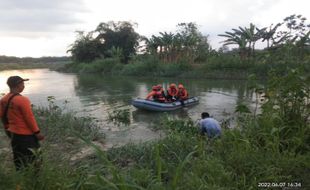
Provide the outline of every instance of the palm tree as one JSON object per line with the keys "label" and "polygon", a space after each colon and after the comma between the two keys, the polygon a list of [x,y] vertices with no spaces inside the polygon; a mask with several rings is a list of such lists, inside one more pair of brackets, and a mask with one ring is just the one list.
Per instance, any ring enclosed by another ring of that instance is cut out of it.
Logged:
{"label": "palm tree", "polygon": [[248,28],[245,27],[245,31],[246,37],[249,42],[249,49],[252,50],[252,54],[254,57],[255,47],[255,43],[261,38],[260,34],[257,30],[257,29],[254,24],[250,23],[250,27]]}
{"label": "palm tree", "polygon": [[183,48],[184,46],[182,38],[180,34],[178,32],[175,36],[174,34],[173,45],[173,59],[174,61],[178,61],[183,55],[184,57],[183,52]]}
{"label": "palm tree", "polygon": [[202,42],[204,37],[199,31],[196,24],[192,22],[188,23],[181,23],[177,25],[179,28],[178,37],[182,44],[182,48],[187,58],[189,58],[189,60],[192,64],[198,55],[197,53],[198,45]]}
{"label": "palm tree", "polygon": [[174,34],[170,32],[171,33],[164,32],[160,32],[161,38],[160,36],[163,46],[164,60],[165,62],[171,60],[172,47],[173,47]]}
{"label": "palm tree", "polygon": [[[257,27],[257,30],[260,35],[262,39],[262,42],[266,41],[267,43],[267,49],[269,49],[269,47],[273,46],[273,44],[275,41],[275,36],[277,29],[282,25],[280,23],[276,24],[273,28],[273,24],[270,25],[269,28],[265,27],[266,28],[258,29]],[[271,40],[272,44],[270,46],[270,42]]]}
{"label": "palm tree", "polygon": [[157,51],[158,45],[155,40],[154,37],[156,36],[153,36],[149,39],[146,37],[142,39],[145,41],[146,51],[147,52],[151,54],[157,54]]}
{"label": "palm tree", "polygon": [[250,27],[249,28],[245,27],[240,27],[237,29],[233,29],[232,28],[233,32],[224,32],[227,34],[221,34],[217,36],[225,37],[228,38],[224,41],[224,45],[238,45],[239,47],[240,53],[243,57],[244,56],[247,54],[247,50],[249,50],[249,55],[254,55],[255,49],[255,43],[261,38],[261,34],[254,24],[250,23]]}
{"label": "palm tree", "polygon": [[236,29],[231,29],[235,32],[225,32],[225,34],[219,34],[218,36],[224,37],[227,38],[226,40],[222,41],[224,44],[225,45],[238,45],[240,57],[243,58],[245,58],[246,54],[246,46],[247,42],[245,37],[240,30]]}
{"label": "palm tree", "polygon": [[172,62],[177,61],[181,58],[185,58],[187,60],[191,63],[200,55],[202,51],[201,51],[203,47],[209,47],[208,40],[207,42],[207,37],[202,35],[198,30],[196,24],[192,23],[182,23],[178,25],[179,29],[177,33],[165,32],[160,32],[158,37],[153,35],[150,39],[145,40],[146,42],[147,51],[151,53],[157,53],[161,59],[165,62]]}

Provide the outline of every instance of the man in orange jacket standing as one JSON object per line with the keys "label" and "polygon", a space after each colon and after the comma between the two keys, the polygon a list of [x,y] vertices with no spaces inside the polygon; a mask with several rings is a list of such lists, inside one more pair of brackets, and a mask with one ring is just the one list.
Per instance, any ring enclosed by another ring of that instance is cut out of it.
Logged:
{"label": "man in orange jacket standing", "polygon": [[32,110],[30,100],[26,97],[19,94],[25,89],[24,82],[30,79],[24,79],[18,76],[12,76],[8,78],[7,83],[11,91],[0,99],[0,116],[4,125],[5,129],[7,133],[11,139],[11,144],[13,153],[14,163],[17,171],[28,165],[34,162],[36,158],[32,150],[37,150],[40,146],[39,141],[44,139],[44,136],[41,134],[33,113]]}

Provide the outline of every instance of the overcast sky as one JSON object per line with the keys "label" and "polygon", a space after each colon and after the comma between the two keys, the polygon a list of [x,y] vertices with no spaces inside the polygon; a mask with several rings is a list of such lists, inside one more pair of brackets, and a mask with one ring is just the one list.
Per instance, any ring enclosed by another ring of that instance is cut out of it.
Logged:
{"label": "overcast sky", "polygon": [[73,43],[76,37],[75,31],[79,30],[88,31],[94,30],[100,22],[117,21],[130,21],[138,23],[136,30],[139,34],[149,37],[153,34],[158,36],[158,32],[174,32],[178,23],[185,22],[194,22],[199,26],[199,30],[204,34],[209,36],[209,40],[213,48],[217,48],[221,46],[220,42],[223,38],[216,36],[239,26],[248,26],[251,22],[260,28],[281,22],[285,17],[294,14],[301,14],[307,18],[307,23],[310,23],[310,0],[202,0],[0,0],[0,55],[16,56],[20,57],[29,56],[35,57],[48,56],[65,56],[69,45]]}

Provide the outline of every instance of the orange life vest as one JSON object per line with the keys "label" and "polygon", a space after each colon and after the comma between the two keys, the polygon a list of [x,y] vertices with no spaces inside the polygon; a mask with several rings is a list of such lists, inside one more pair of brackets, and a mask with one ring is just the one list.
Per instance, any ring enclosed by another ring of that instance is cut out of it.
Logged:
{"label": "orange life vest", "polygon": [[165,101],[165,97],[162,90],[159,90],[158,92],[157,90],[153,96],[153,99],[158,101],[163,102]]}
{"label": "orange life vest", "polygon": [[188,99],[188,93],[186,89],[182,88],[183,89],[179,89],[178,95],[179,99],[183,100]]}
{"label": "orange life vest", "polygon": [[171,97],[176,96],[178,95],[178,90],[175,88],[173,88],[169,87],[167,91],[168,93],[168,95],[173,96]]}

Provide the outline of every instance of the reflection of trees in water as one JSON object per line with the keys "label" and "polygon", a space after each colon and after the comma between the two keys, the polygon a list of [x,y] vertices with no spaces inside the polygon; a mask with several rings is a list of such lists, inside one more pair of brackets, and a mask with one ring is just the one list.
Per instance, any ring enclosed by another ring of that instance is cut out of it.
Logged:
{"label": "reflection of trees in water", "polygon": [[75,89],[78,96],[86,97],[87,101],[98,102],[106,102],[110,104],[120,103],[127,104],[131,101],[132,95],[135,91],[135,82],[130,79],[126,78],[118,77],[105,77],[101,75],[97,74],[85,74],[77,76],[77,84],[75,84]]}
{"label": "reflection of trees in water", "polygon": [[248,88],[247,85],[247,81],[239,80],[202,80],[195,84],[199,89],[193,91],[207,92],[220,94],[233,97],[237,98],[236,99],[236,104],[243,102],[250,105],[253,94],[253,90]]}
{"label": "reflection of trees in water", "polygon": [[[233,111],[234,109],[233,104],[229,103],[229,101],[235,102],[236,106],[240,101],[250,106],[253,91],[247,88],[247,84],[246,81],[236,80],[222,80],[200,79],[187,79],[165,78],[153,78],[147,77],[143,78],[133,77],[109,77],[98,74],[85,74],[77,76],[77,82],[75,85],[76,92],[79,97],[89,104],[98,104],[103,102],[112,109],[116,106],[130,106],[132,99],[139,96],[142,97],[148,93],[153,85],[162,84],[166,88],[170,83],[183,84],[186,88],[191,96],[205,97],[207,95],[211,95],[208,99],[207,105],[201,105],[197,108],[194,108],[197,113],[209,109],[210,103],[212,104],[212,109],[217,109],[218,113],[227,110]],[[151,115],[143,112],[133,113],[133,119],[139,121],[148,122],[148,120],[157,120],[160,114]],[[178,115],[184,118],[187,117],[187,111],[182,109],[186,114],[182,116],[181,112],[172,114]],[[221,98],[227,99],[229,104],[225,103]],[[216,98],[215,100],[209,99],[213,97]],[[142,119],[138,118],[142,117]]]}

